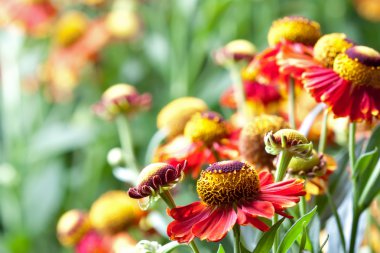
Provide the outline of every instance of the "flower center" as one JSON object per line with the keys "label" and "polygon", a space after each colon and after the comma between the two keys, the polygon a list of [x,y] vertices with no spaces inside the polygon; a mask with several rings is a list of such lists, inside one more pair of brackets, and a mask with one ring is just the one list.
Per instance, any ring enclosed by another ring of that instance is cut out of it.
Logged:
{"label": "flower center", "polygon": [[380,54],[375,50],[371,48],[363,46],[355,46],[346,50],[346,52],[338,55],[335,60],[333,66],[334,71],[339,74],[339,76],[346,80],[351,81],[353,85],[362,86],[362,85],[375,86],[380,86],[379,81],[375,78],[379,76],[380,66]]}
{"label": "flower center", "polygon": [[211,146],[214,142],[218,142],[228,134],[228,130],[225,122],[223,118],[219,114],[212,112],[206,112],[202,113],[198,113],[193,116],[189,122],[185,125],[184,135],[189,138],[193,141],[199,141],[203,143],[207,146]]}
{"label": "flower center", "polygon": [[332,68],[333,66],[334,60],[339,53],[343,53],[347,49],[353,46],[355,44],[348,39],[346,35],[342,33],[331,33],[333,34],[328,34],[321,37],[317,42],[314,47],[314,58],[323,64],[326,68]]}
{"label": "flower center", "polygon": [[115,84],[109,88],[103,93],[102,98],[103,99],[107,101],[111,101],[118,98],[126,96],[133,95],[137,93],[136,89],[132,86],[127,84]]}
{"label": "flower center", "polygon": [[270,46],[274,46],[281,41],[284,40],[292,42],[301,43],[305,45],[314,45],[321,35],[320,26],[317,22],[301,17],[286,17],[281,19],[274,21],[269,31],[268,36],[268,41]]}
{"label": "flower center", "polygon": [[211,206],[221,206],[237,204],[237,203],[254,198],[259,191],[259,179],[256,170],[252,167],[245,163],[237,161],[224,161],[215,163],[209,166],[206,170],[202,171],[201,175],[197,183],[197,192],[202,201]]}

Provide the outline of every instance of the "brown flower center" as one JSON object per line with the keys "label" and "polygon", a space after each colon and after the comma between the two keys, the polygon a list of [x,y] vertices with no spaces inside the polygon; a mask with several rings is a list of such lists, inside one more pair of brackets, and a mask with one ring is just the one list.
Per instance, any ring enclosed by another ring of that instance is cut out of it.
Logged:
{"label": "brown flower center", "polygon": [[202,171],[201,176],[197,182],[197,192],[202,201],[211,206],[223,206],[236,204],[246,200],[249,200],[255,197],[259,191],[259,180],[258,175],[255,169],[247,164],[237,161],[223,161],[221,162],[215,163],[209,166],[206,170]]}

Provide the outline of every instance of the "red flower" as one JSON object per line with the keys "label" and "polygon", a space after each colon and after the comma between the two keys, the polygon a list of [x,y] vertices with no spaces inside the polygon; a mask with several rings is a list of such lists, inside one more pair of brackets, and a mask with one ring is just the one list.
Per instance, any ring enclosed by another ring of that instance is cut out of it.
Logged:
{"label": "red flower", "polygon": [[187,162],[187,168],[184,170],[185,174],[191,173],[194,178],[198,177],[202,165],[216,162],[223,159],[233,159],[238,157],[238,130],[232,130],[230,126],[222,117],[222,116],[214,112],[205,112],[201,113],[196,113],[186,124],[184,132],[184,136],[179,136],[157,150],[154,160],[156,162],[166,162],[176,166],[186,160]]}
{"label": "red flower", "polygon": [[[247,80],[248,81],[244,81],[245,93],[247,102],[251,102],[255,104],[255,106],[260,105],[265,107],[272,103],[278,103],[281,99],[281,95],[276,87],[272,86],[265,85],[255,81],[251,81]],[[221,105],[234,109],[236,109],[236,103],[234,95],[234,90],[231,86],[222,96],[220,100]]]}
{"label": "red flower", "polygon": [[350,121],[361,121],[363,120],[371,122],[374,117],[379,118],[380,102],[380,54],[371,48],[360,46],[353,46],[337,56],[334,61],[332,69],[321,66],[316,66],[305,71],[303,75],[303,81],[305,86],[308,91],[317,101],[326,103],[332,111],[336,117],[349,117]]}
{"label": "red flower", "polygon": [[197,191],[201,201],[168,210],[168,214],[175,220],[168,225],[167,232],[171,239],[183,243],[188,243],[196,237],[210,241],[218,241],[224,238],[226,234],[235,224],[244,225],[251,225],[263,231],[267,231],[270,228],[258,217],[271,218],[276,213],[286,217],[291,218],[284,210],[295,205],[299,201],[299,197],[305,194],[302,180],[295,179],[274,183],[272,175],[266,171],[260,172],[258,175],[255,169],[247,164],[237,161],[223,161],[211,165],[207,169],[203,171],[200,178],[197,182]]}

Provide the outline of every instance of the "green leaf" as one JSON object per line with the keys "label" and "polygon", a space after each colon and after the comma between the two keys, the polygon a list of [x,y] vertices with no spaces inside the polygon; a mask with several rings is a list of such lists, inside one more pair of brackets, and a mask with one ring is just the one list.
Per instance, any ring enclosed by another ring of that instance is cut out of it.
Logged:
{"label": "green leaf", "polygon": [[295,222],[295,224],[288,230],[280,244],[277,250],[278,253],[286,253],[290,248],[300,234],[302,233],[304,224],[307,226],[315,214],[317,210],[317,206],[310,211],[310,212],[306,214]]}
{"label": "green leaf", "polygon": [[364,186],[364,189],[360,192],[361,194],[359,201],[359,206],[360,210],[365,210],[380,191],[380,184],[378,183],[380,179],[380,160],[378,160],[377,164],[371,174],[370,177]]}
{"label": "green leaf", "polygon": [[219,244],[219,247],[217,253],[225,253],[225,251],[222,245],[223,244]]}
{"label": "green leaf", "polygon": [[303,222],[303,231],[301,240],[299,249],[299,253],[302,253],[305,248],[306,243],[307,239],[307,227],[306,229],[307,225],[306,222]]}
{"label": "green leaf", "polygon": [[366,171],[370,168],[368,168],[371,163],[371,162],[378,154],[378,150],[376,146],[374,149],[374,150],[367,152],[361,155],[356,162],[354,171],[353,180],[358,181],[359,178],[362,179],[361,177],[358,178],[359,174],[361,176],[367,174]]}
{"label": "green leaf", "polygon": [[264,233],[262,237],[260,239],[256,247],[253,252],[254,253],[264,253],[269,252],[273,244],[276,233],[279,228],[284,220],[286,219],[284,218],[283,218],[280,220],[270,228],[270,230]]}
{"label": "green leaf", "polygon": [[250,253],[250,252],[241,242],[240,247],[241,253]]}

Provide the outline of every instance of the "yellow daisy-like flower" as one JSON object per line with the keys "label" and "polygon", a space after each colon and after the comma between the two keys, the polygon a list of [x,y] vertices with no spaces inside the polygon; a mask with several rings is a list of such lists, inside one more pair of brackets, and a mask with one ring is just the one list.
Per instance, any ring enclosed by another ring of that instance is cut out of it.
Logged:
{"label": "yellow daisy-like flower", "polygon": [[191,118],[195,114],[201,112],[207,111],[208,107],[206,103],[202,100],[198,98],[192,97],[183,97],[174,100],[161,109],[157,117],[157,127],[160,129],[165,129],[168,133],[168,138],[173,138],[183,133],[186,124]]}
{"label": "yellow daisy-like flower", "polygon": [[91,228],[90,222],[87,213],[76,209],[65,212],[60,218],[57,224],[57,236],[60,243],[65,246],[72,246],[79,242],[85,233],[86,234]]}
{"label": "yellow daisy-like flower", "polygon": [[265,134],[271,131],[275,132],[281,129],[285,128],[289,128],[289,124],[282,118],[277,116],[271,115],[262,115],[255,118],[244,127],[240,135],[239,144],[239,150],[241,155],[243,159],[249,163],[254,165],[258,168],[265,168],[274,169],[273,160],[275,156],[267,153],[265,150],[265,146],[264,139]]}
{"label": "yellow daisy-like flower", "polygon": [[274,46],[278,43],[284,40],[292,42],[301,43],[305,45],[314,45],[321,35],[320,26],[317,22],[307,19],[303,17],[293,16],[285,17],[281,19],[274,21],[269,31],[268,36],[268,42],[270,46]]}
{"label": "yellow daisy-like flower", "polygon": [[132,225],[137,224],[140,220],[145,214],[139,207],[137,200],[130,198],[126,192],[122,191],[109,191],[101,196],[95,201],[91,207],[89,214],[90,220],[94,228],[104,233],[108,233],[113,234],[119,232]]}

